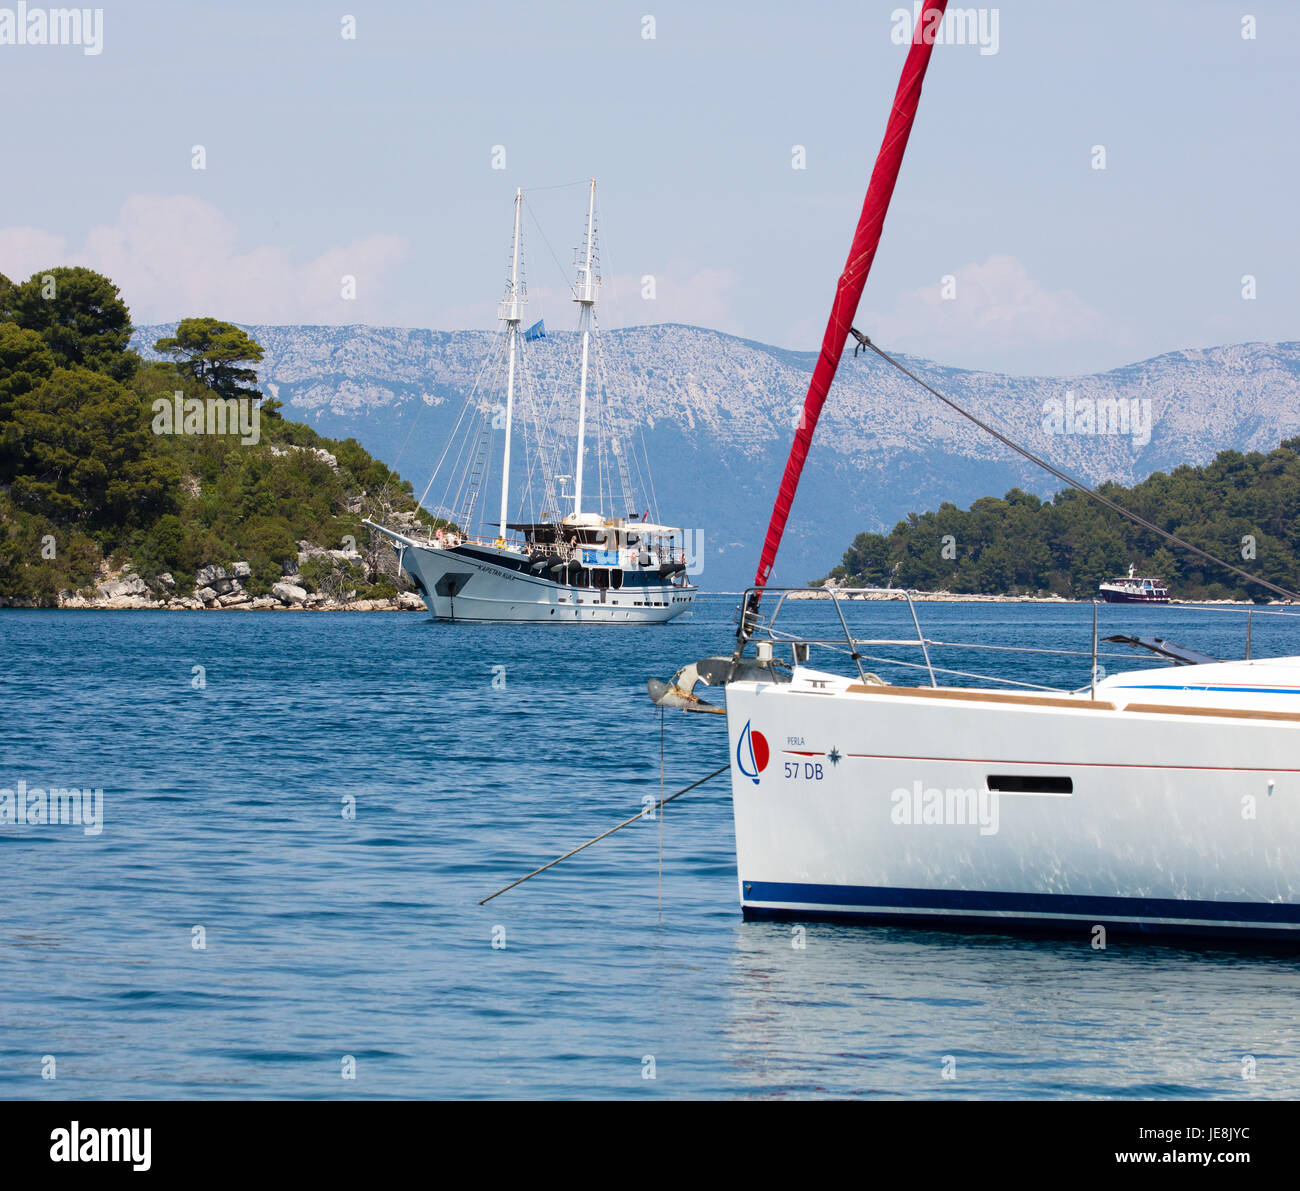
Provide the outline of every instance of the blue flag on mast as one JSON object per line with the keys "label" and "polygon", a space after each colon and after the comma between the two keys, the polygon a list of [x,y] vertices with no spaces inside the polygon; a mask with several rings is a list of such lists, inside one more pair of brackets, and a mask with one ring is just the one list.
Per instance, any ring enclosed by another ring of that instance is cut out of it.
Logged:
{"label": "blue flag on mast", "polygon": [[544,320],[540,320],[525,331],[524,336],[525,341],[532,341],[546,338],[546,332],[544,324]]}

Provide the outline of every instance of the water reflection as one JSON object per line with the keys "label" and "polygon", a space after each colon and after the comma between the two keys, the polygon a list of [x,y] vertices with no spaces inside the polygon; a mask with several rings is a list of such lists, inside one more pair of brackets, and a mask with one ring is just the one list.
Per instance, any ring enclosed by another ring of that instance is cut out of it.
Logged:
{"label": "water reflection", "polygon": [[860,1096],[899,1098],[1145,1097],[1289,1098],[1300,1088],[1295,1007],[1300,990],[1300,957],[1255,949],[1200,951],[1146,944],[1113,943],[1103,952],[1082,943],[809,923],[800,949],[794,924],[754,922],[736,927],[724,1031],[724,1057],[733,1093],[765,1097]]}

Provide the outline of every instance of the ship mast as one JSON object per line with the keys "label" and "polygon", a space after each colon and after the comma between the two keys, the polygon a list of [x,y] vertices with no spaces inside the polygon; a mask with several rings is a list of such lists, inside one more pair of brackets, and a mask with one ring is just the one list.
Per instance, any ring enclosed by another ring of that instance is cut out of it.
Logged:
{"label": "ship mast", "polygon": [[527,299],[519,284],[521,189],[517,188],[515,207],[511,274],[505,296],[499,307],[499,317],[507,326],[509,360],[505,414],[505,437],[503,453],[499,537],[504,540],[507,530],[514,385],[517,341],[523,306]]}
{"label": "ship mast", "polygon": [[838,366],[881,238],[884,223],[918,107],[923,82],[935,40],[933,30],[943,19],[947,0],[926,0],[916,5],[917,23],[843,272],[837,284],[830,315],[781,483],[778,489],[754,581],[755,594],[748,599],[739,637],[742,646],[751,614],[755,614],[771,573],[815,430]]}
{"label": "ship mast", "polygon": [[593,270],[594,238],[594,205],[596,181],[593,177],[590,181],[589,204],[585,249],[579,249],[575,255],[578,272],[574,290],[574,300],[580,304],[579,326],[582,331],[582,350],[579,401],[579,413],[573,513],[576,517],[581,511],[586,413],[586,398],[590,336],[594,310],[600,278]]}

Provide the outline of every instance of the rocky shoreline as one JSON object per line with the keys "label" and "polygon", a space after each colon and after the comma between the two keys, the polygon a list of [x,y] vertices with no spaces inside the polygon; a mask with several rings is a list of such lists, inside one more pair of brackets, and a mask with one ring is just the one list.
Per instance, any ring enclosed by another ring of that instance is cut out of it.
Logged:
{"label": "rocky shoreline", "polygon": [[[248,611],[329,611],[368,612],[372,611],[411,612],[428,611],[423,599],[413,592],[402,592],[394,599],[361,599],[349,601],[339,601],[311,592],[305,601],[290,601],[266,596],[229,600],[206,604],[192,598],[154,599],[147,596],[131,595],[107,597],[87,597],[74,593],[61,593],[57,610],[126,610],[213,611],[237,610]],[[40,608],[34,601],[0,599],[0,608]]]}
{"label": "rocky shoreline", "polygon": [[[1058,595],[1038,596],[990,594],[967,594],[943,592],[911,592],[913,602],[983,602],[1006,603],[1067,603],[1074,602]],[[860,591],[848,592],[835,589],[839,599],[846,601],[887,601],[904,596],[904,590],[900,588],[866,592]],[[832,588],[813,588],[806,591],[792,592],[787,595],[788,600],[828,599]]]}
{"label": "rocky shoreline", "polygon": [[[357,591],[344,589],[333,593],[310,590],[300,570],[315,558],[347,570],[364,562],[357,551],[328,550],[300,540],[297,560],[285,564],[283,577],[272,586],[269,594],[253,595],[246,586],[253,572],[250,563],[240,560],[227,566],[209,565],[198,569],[193,588],[187,595],[178,591],[175,577],[165,572],[147,581],[128,563],[115,570],[103,562],[93,586],[75,591],[59,591],[56,608],[73,610],[280,611],[428,611],[425,602],[415,591],[399,591],[392,598],[357,598]],[[0,598],[0,608],[41,608],[37,601]]]}
{"label": "rocky shoreline", "polygon": [[[1020,595],[955,593],[940,591],[936,592],[910,592],[913,603],[935,603],[1042,603],[1055,604],[1088,603],[1085,599],[1071,599],[1053,594],[1042,596]],[[787,598],[794,600],[824,599],[829,597],[832,590],[836,590],[839,598],[845,601],[887,601],[904,596],[904,589],[885,589],[869,591],[845,591],[825,586],[788,593]],[[1168,605],[1255,607],[1252,601],[1224,600],[1193,600],[1171,599]],[[1289,600],[1269,600],[1265,606],[1292,606]]]}
{"label": "rocky shoreline", "polygon": [[[227,567],[209,566],[199,569],[193,591],[188,595],[176,594],[174,578],[169,574],[159,575],[150,585],[128,565],[114,572],[106,567],[93,588],[60,592],[56,608],[75,610],[275,611],[428,612],[424,599],[415,591],[399,591],[395,597],[378,599],[356,598],[355,591],[336,596],[307,589],[298,570],[291,570],[265,595],[252,596],[243,586],[252,573],[248,562],[238,561]],[[1087,603],[1056,595],[1043,596],[938,592],[911,592],[915,603]],[[362,561],[356,552],[328,551],[301,541],[298,566],[314,557],[328,557],[350,565]],[[904,596],[903,588],[871,591],[838,591],[839,599],[846,601],[889,601]],[[787,600],[828,600],[831,588],[817,587],[787,593]],[[1252,607],[1249,601],[1171,599],[1170,605],[1218,605]],[[34,601],[0,598],[0,608],[35,609],[43,606]],[[1276,600],[1268,603],[1290,607],[1287,601]]]}

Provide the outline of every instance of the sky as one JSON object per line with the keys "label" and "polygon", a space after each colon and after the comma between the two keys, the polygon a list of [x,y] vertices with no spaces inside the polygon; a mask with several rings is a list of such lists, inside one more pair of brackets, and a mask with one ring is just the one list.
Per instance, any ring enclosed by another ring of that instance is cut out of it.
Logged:
{"label": "sky", "polygon": [[[606,327],[682,321],[797,350],[818,346],[908,46],[898,43],[911,3],[624,2],[454,3],[105,4],[96,45],[6,44],[4,14],[18,5],[0,0],[0,153],[7,166],[0,196],[0,272],[16,280],[56,264],[89,264],[119,284],[138,324],[203,314],[239,322],[399,325],[447,330],[492,327],[505,280],[515,187],[526,189],[525,251],[533,315],[563,328],[575,320],[565,289],[586,211],[581,179],[597,177]],[[978,9],[975,43],[937,45],[907,156],[857,323],[884,346],[959,367],[1059,376],[1098,371],[1177,349],[1296,338],[1300,297],[1300,3],[1021,0]]]}

